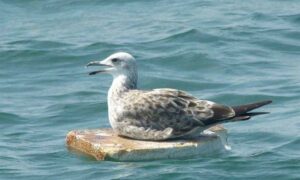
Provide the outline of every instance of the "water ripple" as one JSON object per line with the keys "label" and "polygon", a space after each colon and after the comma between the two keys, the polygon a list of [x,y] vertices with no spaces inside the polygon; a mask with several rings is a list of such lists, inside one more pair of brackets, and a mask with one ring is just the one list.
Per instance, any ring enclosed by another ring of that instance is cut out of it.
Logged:
{"label": "water ripple", "polygon": [[[142,179],[151,177],[153,179],[246,179],[258,178],[263,179],[299,179],[299,121],[300,89],[299,58],[300,46],[299,15],[300,3],[294,0],[282,1],[238,1],[230,0],[225,3],[217,1],[143,1],[139,0],[109,1],[79,1],[73,0],[25,1],[16,0],[12,1],[0,1],[1,28],[0,57],[0,109],[0,179],[100,179]],[[143,90],[163,87],[181,89],[198,97],[232,105],[240,104],[265,99],[271,99],[275,102],[262,110],[272,113],[256,117],[248,121],[223,125],[229,130],[229,141],[232,148],[230,152],[186,159],[143,162],[98,162],[93,159],[70,153],[65,146],[65,136],[67,132],[74,129],[108,127],[106,94],[112,80],[108,75],[88,76],[84,65],[92,60],[99,60],[116,51],[127,51],[135,55],[140,70],[139,85]]]}

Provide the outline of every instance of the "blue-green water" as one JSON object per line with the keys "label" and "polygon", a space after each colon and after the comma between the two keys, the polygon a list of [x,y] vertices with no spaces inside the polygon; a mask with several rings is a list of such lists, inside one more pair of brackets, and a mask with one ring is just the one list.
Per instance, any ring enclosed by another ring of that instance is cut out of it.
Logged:
{"label": "blue-green water", "polygon": [[[231,0],[202,1],[198,0],[176,1],[117,0],[105,1],[52,0],[44,1],[0,0],[0,179],[117,179],[121,178],[136,179],[148,178],[155,179],[289,179],[300,179],[300,119],[300,0],[285,0],[243,1]],[[224,154],[214,154],[203,157],[180,160],[166,160],[146,162],[97,162],[92,159],[76,155],[67,150],[64,139],[67,132],[74,129],[108,127],[106,96],[111,80],[109,76],[88,76],[84,65],[92,60],[101,59],[116,51],[126,51],[132,53],[137,59],[140,71],[139,87],[145,89],[168,87],[182,89],[202,99],[208,99],[227,104],[238,104],[265,99],[273,99],[275,103],[263,109],[273,113],[254,118],[250,121],[224,125],[229,131],[229,140],[232,150]]]}

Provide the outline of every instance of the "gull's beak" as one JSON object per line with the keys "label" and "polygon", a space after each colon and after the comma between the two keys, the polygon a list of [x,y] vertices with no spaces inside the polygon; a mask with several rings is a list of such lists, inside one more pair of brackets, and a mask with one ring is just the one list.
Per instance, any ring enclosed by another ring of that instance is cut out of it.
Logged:
{"label": "gull's beak", "polygon": [[108,67],[108,68],[101,70],[93,71],[88,74],[90,75],[94,75],[98,73],[101,73],[106,72],[110,70],[112,66],[107,64],[103,63],[103,61],[91,61],[93,62],[89,62],[86,66],[86,67],[91,66],[101,66]]}

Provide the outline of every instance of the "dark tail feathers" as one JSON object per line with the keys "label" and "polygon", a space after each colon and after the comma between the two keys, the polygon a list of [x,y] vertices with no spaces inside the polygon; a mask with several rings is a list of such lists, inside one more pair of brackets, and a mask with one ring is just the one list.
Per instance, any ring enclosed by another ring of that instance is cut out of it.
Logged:
{"label": "dark tail feathers", "polygon": [[269,112],[249,112],[251,111],[258,108],[268,104],[272,103],[272,100],[267,100],[258,102],[254,103],[248,104],[243,105],[235,106],[232,107],[236,114],[235,118],[233,119],[238,121],[241,120],[247,120],[251,118],[251,116],[254,116],[263,114],[267,114]]}

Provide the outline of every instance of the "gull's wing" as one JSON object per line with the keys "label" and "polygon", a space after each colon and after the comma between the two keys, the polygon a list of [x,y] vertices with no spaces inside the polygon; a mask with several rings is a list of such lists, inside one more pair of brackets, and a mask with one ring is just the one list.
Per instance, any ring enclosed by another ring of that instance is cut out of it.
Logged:
{"label": "gull's wing", "polygon": [[209,125],[215,124],[221,121],[232,118],[235,116],[233,109],[227,106],[217,104],[210,101],[200,100],[182,91],[171,89],[155,89],[151,91],[143,91],[135,90],[128,92],[124,99],[125,106],[122,118],[130,120],[132,126],[141,127],[145,129],[152,129],[162,131],[167,128],[173,128],[172,134],[175,136],[181,136],[198,127],[205,127]]}

